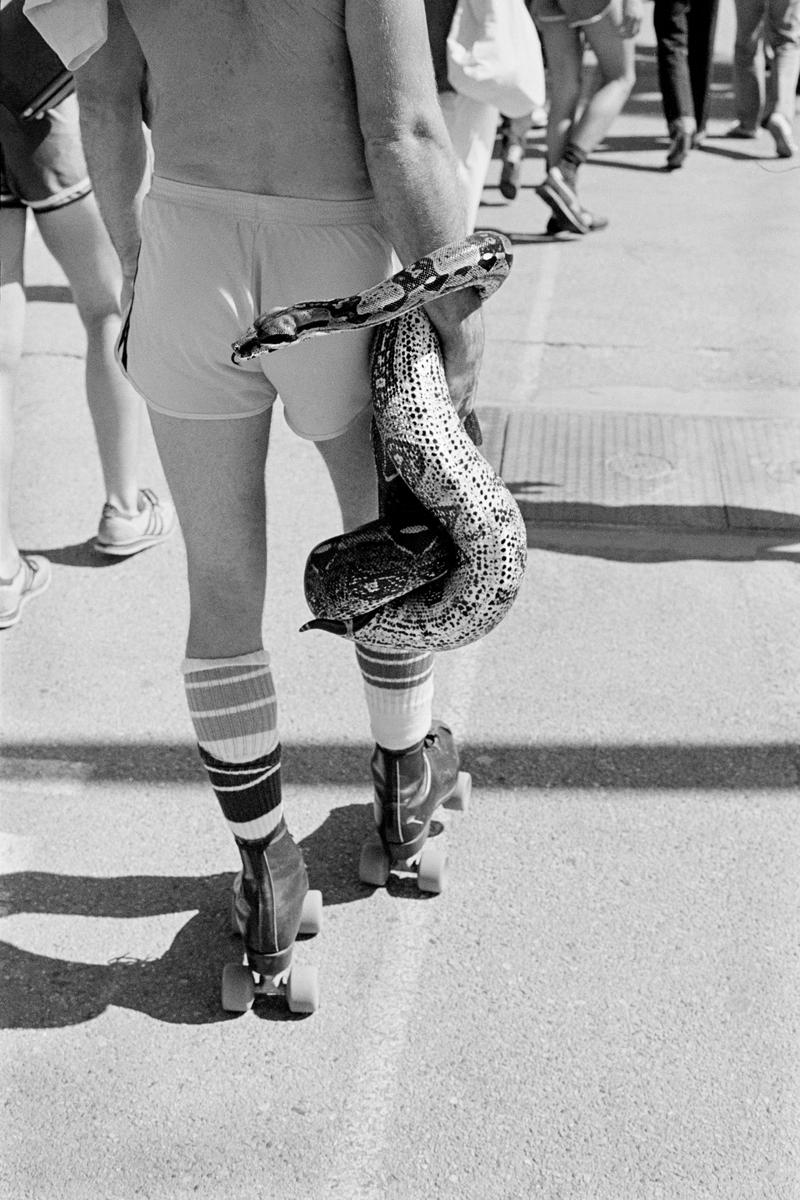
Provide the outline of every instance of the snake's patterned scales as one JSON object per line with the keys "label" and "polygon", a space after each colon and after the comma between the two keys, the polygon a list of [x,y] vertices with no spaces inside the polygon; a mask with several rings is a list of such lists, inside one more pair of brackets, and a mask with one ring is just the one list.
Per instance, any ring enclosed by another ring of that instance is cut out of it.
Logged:
{"label": "snake's patterned scales", "polygon": [[[504,282],[513,261],[508,241],[499,233],[481,230],[414,263],[383,282],[352,297],[304,303],[262,314],[233,345],[235,363],[317,334],[379,325],[371,357],[377,460],[389,460],[412,494],[436,520],[420,519],[419,507],[409,523],[382,520],[322,544],[312,551],[306,573],[306,594],[316,619],[302,628],[322,628],[368,645],[436,650],[455,649],[486,635],[506,615],[521,586],[526,560],[526,531],[517,503],[466,433],[449,398],[437,336],[421,306],[440,295],[472,286],[485,298]],[[388,573],[405,559],[418,566],[427,553],[439,563],[431,572],[441,577],[414,590],[376,581],[375,562],[389,563]],[[443,525],[456,551],[441,535]]]}

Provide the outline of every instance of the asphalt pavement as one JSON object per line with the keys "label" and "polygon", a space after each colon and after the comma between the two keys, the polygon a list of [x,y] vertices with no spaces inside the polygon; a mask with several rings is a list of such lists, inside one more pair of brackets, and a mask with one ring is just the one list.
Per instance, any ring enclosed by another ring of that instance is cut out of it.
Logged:
{"label": "asphalt pavement", "polygon": [[[437,710],[452,721],[474,780],[472,811],[443,820],[451,863],[447,889],[428,898],[403,879],[377,891],[358,883],[358,848],[370,825],[367,717],[351,647],[322,633],[303,634],[302,568],[308,548],[331,533],[331,493],[316,452],[276,419],[267,475],[272,549],[265,634],[279,687],[288,817],[326,902],[324,931],[297,951],[321,970],[322,1007],[305,1019],[272,1002],[233,1018],[218,1004],[221,965],[236,958],[227,897],[238,856],[196,759],[179,673],[187,611],[182,539],[124,562],[103,559],[90,548],[102,505],[101,478],[82,386],[84,336],[63,277],[32,230],[28,251],[28,325],[19,392],[14,521],[22,547],[52,559],[53,585],[0,640],[2,699],[3,990],[0,1047],[4,1093],[0,1194],[20,1200],[183,1200],[248,1196],[283,1200],[800,1200],[800,850],[798,718],[800,667],[800,169],[777,157],[769,135],[745,144],[717,137],[730,122],[731,0],[722,0],[709,142],[669,174],[649,25],[641,38],[637,92],[582,176],[583,202],[611,219],[607,231],[579,239],[545,237],[547,211],[533,190],[543,173],[543,135],[531,136],[517,200],[503,201],[493,161],[478,222],[510,235],[516,259],[509,282],[486,304],[488,347],[479,398],[488,454],[519,500],[529,529],[529,566],[521,595],[506,620],[482,642],[438,659]],[[142,482],[166,490],[152,442],[147,443]]]}

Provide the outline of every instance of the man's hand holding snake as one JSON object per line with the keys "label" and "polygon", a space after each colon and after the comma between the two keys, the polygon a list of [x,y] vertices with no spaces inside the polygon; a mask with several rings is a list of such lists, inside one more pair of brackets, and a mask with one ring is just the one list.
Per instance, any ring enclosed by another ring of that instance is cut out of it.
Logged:
{"label": "man's hand holding snake", "polygon": [[484,322],[480,295],[473,287],[443,298],[426,306],[426,312],[439,338],[447,383],[453,404],[462,421],[474,407],[484,347]]}

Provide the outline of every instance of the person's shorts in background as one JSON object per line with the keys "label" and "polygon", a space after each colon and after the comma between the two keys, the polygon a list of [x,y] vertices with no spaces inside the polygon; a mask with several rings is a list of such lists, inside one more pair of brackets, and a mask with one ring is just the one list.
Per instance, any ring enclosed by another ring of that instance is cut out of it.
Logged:
{"label": "person's shorts in background", "polygon": [[614,0],[533,0],[531,11],[535,21],[542,23],[566,22],[571,28],[576,28],[599,21],[613,6]]}
{"label": "person's shorts in background", "polygon": [[37,213],[48,212],[69,204],[90,193],[92,188],[81,144],[77,101],[73,94],[37,119],[18,120],[5,106],[0,105],[0,207],[30,208]]}
{"label": "person's shorts in background", "polygon": [[279,393],[289,426],[302,437],[318,441],[336,438],[372,403],[369,357],[372,329],[322,335],[235,366],[231,361],[231,345],[262,311],[302,301],[324,300],[351,295],[379,282],[398,268],[389,244],[378,226],[378,210],[374,199],[347,201],[271,197],[186,184],[154,177],[143,207],[141,247],[132,302],[116,351],[126,376],[152,409],[172,417],[207,420],[250,417],[269,409]]}

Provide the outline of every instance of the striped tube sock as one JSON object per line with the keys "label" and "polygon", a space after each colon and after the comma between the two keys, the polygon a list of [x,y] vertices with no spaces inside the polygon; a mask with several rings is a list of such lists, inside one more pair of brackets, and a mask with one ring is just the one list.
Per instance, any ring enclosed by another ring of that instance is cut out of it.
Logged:
{"label": "striped tube sock", "polygon": [[421,741],[431,728],[434,684],[433,675],[434,656],[429,652],[392,650],[356,644],[356,656],[362,674],[372,736],[378,745],[388,750],[403,750]]}
{"label": "striped tube sock", "polygon": [[277,702],[267,653],[261,650],[247,655],[221,659],[186,659],[183,664],[184,682],[190,714],[199,744],[200,754],[225,817],[236,839],[250,841],[269,837],[283,816],[280,781],[280,748],[277,729]]}

